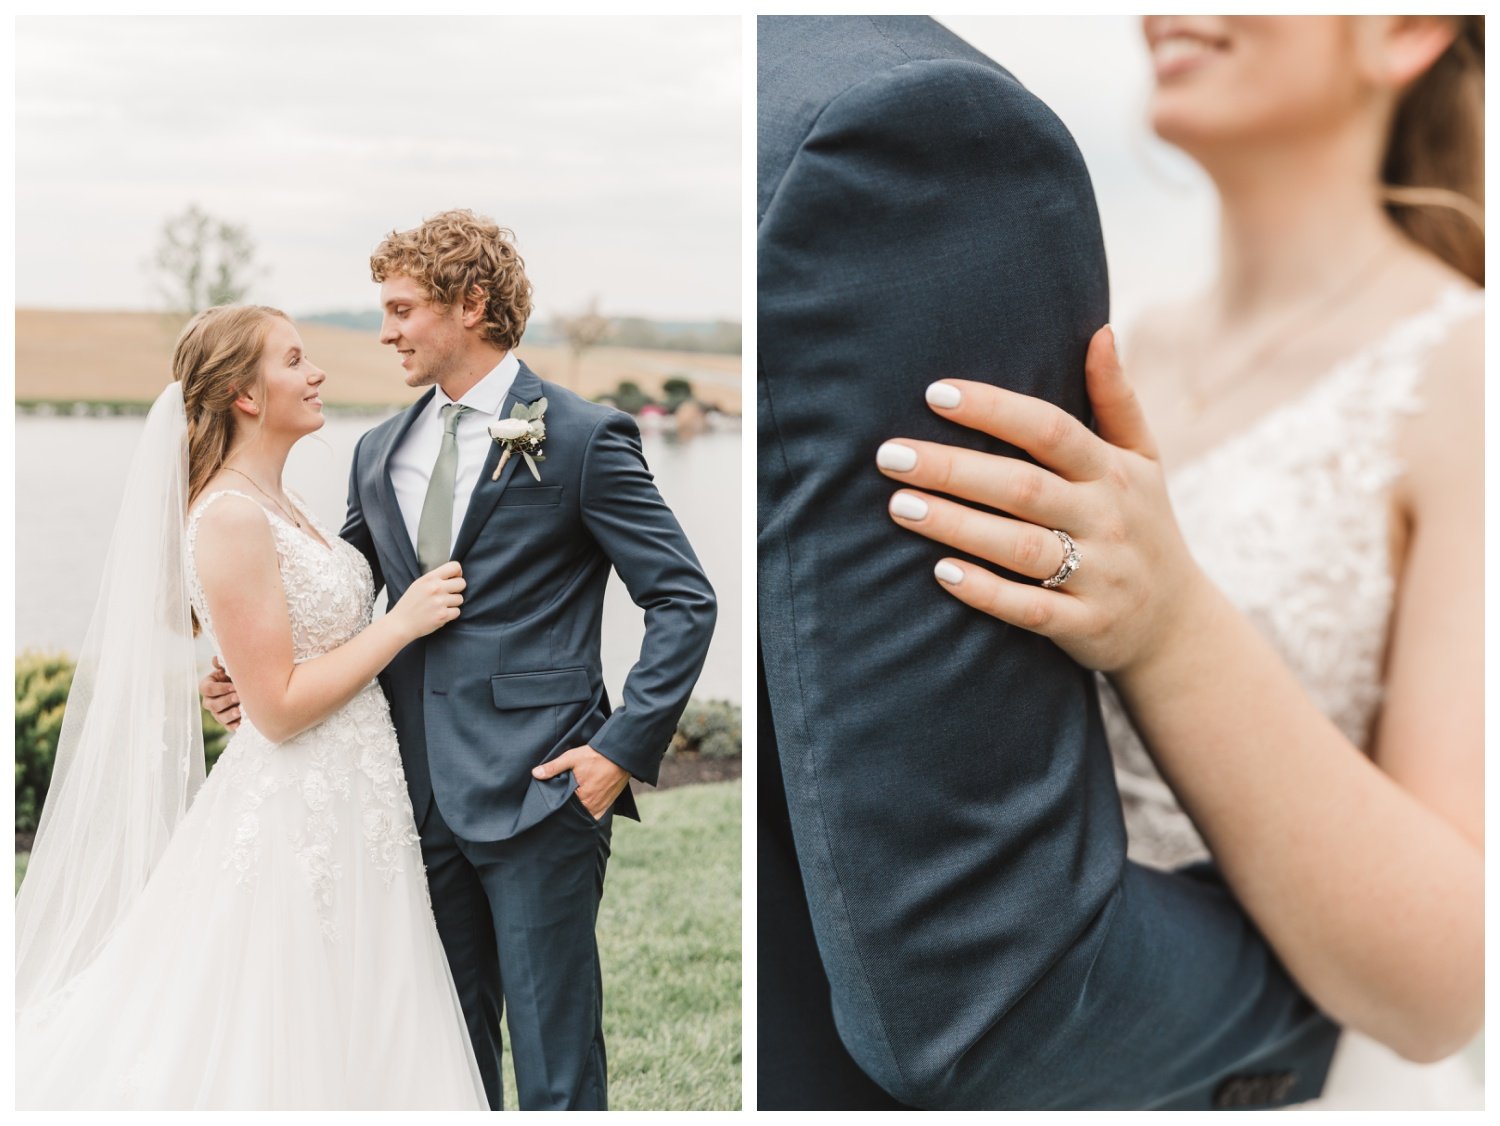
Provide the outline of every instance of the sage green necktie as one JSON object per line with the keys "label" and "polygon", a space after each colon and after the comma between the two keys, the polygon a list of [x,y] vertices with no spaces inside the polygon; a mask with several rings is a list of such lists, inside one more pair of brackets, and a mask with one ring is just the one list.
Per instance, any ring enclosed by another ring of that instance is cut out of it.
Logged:
{"label": "sage green necktie", "polygon": [[439,453],[433,468],[418,525],[417,556],[422,573],[426,573],[450,560],[450,550],[453,539],[453,520],[454,492],[458,454],[456,433],[459,417],[474,408],[450,402],[441,408],[443,434]]}

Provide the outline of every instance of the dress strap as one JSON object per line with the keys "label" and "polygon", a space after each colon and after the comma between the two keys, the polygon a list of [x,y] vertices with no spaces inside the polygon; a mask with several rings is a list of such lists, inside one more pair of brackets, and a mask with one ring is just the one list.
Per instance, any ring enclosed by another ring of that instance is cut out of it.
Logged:
{"label": "dress strap", "polygon": [[234,496],[251,503],[266,516],[267,520],[274,525],[269,511],[257,500],[244,492],[233,489],[220,489],[199,498],[188,517],[187,525],[189,544],[195,539],[197,526],[204,513],[217,500],[226,496]]}

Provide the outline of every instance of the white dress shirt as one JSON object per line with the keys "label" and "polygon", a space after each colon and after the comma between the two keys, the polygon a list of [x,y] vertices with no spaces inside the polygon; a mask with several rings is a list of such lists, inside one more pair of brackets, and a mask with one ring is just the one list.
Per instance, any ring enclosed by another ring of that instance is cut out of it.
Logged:
{"label": "white dress shirt", "polygon": [[[457,431],[457,463],[455,479],[451,547],[468,509],[469,501],[493,442],[488,433],[488,424],[496,420],[520,366],[512,351],[456,402],[474,409],[459,416]],[[388,466],[401,513],[413,546],[417,544],[418,527],[432,472],[441,447],[443,429],[440,410],[453,401],[439,385],[434,394],[390,458]]]}

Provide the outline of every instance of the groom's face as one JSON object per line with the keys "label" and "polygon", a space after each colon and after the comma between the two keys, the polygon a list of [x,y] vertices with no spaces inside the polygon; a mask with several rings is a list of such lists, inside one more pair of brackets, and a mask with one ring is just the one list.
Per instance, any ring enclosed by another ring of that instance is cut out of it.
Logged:
{"label": "groom's face", "polygon": [[408,387],[425,387],[439,382],[457,366],[465,344],[461,306],[444,307],[434,304],[421,286],[411,278],[403,275],[391,275],[381,283],[381,298],[383,313],[380,342],[394,347],[400,356]]}

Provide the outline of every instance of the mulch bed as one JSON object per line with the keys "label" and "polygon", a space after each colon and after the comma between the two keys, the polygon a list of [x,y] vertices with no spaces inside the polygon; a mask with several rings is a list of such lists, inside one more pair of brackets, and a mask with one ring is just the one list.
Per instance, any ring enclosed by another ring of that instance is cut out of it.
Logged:
{"label": "mulch bed", "polygon": [[742,758],[703,758],[694,752],[667,755],[662,761],[656,789],[664,789],[686,785],[726,781],[740,778],[742,774]]}

